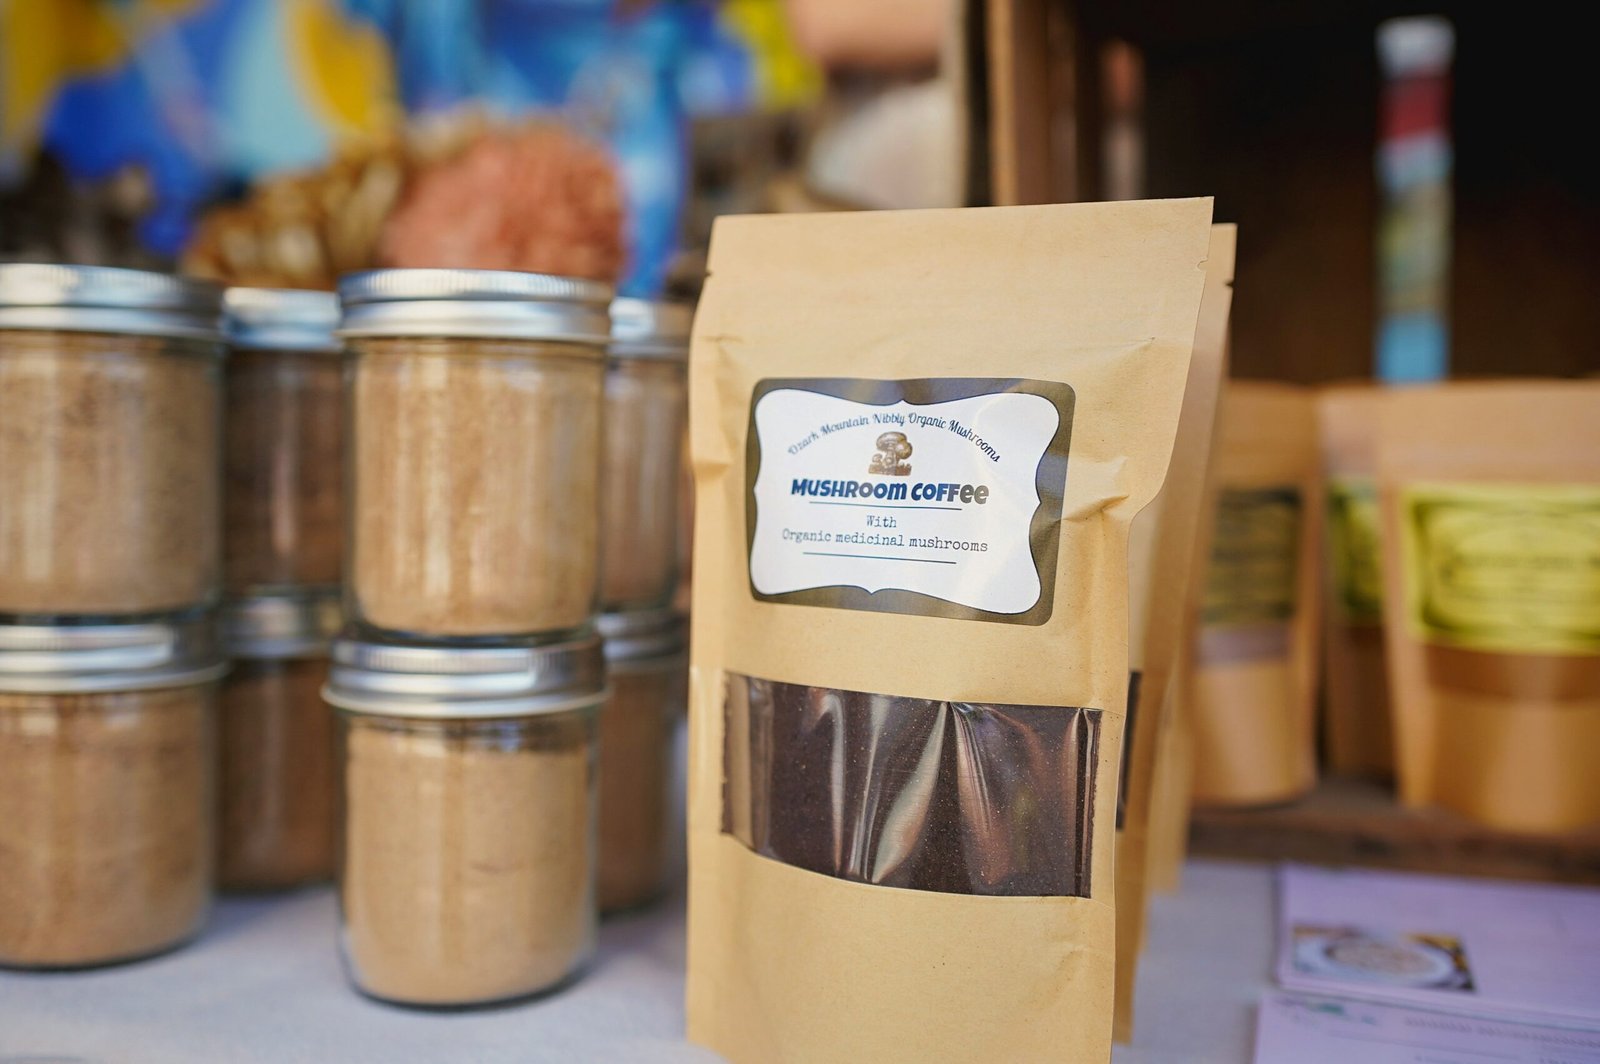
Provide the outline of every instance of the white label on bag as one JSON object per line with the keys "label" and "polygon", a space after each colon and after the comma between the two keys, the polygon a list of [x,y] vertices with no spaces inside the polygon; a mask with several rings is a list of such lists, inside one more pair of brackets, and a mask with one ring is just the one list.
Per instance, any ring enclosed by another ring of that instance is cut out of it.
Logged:
{"label": "white label on bag", "polygon": [[1039,381],[939,379],[914,381],[764,381],[753,398],[749,568],[752,590],[759,599],[833,607],[1040,624],[1050,616],[1073,395],[1067,385]]}

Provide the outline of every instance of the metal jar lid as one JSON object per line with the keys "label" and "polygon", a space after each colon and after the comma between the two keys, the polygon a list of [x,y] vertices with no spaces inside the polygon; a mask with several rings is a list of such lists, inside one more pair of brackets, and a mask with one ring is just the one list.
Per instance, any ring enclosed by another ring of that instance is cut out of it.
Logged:
{"label": "metal jar lid", "polygon": [[112,624],[0,625],[0,691],[31,693],[85,693],[130,691],[184,686],[212,681],[225,673],[227,666],[218,647],[213,623],[207,615],[174,622],[137,622]]}
{"label": "metal jar lid", "polygon": [[223,641],[228,654],[235,658],[261,660],[301,658],[325,656],[342,623],[339,590],[332,589],[259,595],[229,601],[223,608]]}
{"label": "metal jar lid", "polygon": [[610,333],[608,306],[614,293],[610,285],[591,280],[522,272],[457,269],[388,269],[349,274],[339,281],[339,296],[344,312],[339,334],[348,337],[471,337],[545,340],[597,344],[608,341]]}
{"label": "metal jar lid", "polygon": [[223,299],[225,333],[230,343],[240,348],[339,354],[343,346],[334,334],[340,323],[340,305],[338,297],[331,292],[308,290],[235,287],[226,290]]}
{"label": "metal jar lid", "polygon": [[149,271],[107,267],[20,263],[0,265],[0,329],[79,331],[152,335],[205,340],[219,340],[222,288],[208,282]]}
{"label": "metal jar lid", "polygon": [[684,617],[674,609],[660,609],[609,613],[598,618],[596,626],[604,639],[605,656],[608,666],[622,671],[634,666],[647,666],[671,662],[681,657],[687,647],[687,625]]}
{"label": "metal jar lid", "polygon": [[615,357],[687,360],[694,311],[688,304],[651,301],[625,297],[613,300],[611,304],[611,344],[608,352]]}
{"label": "metal jar lid", "polygon": [[599,638],[591,634],[568,642],[533,646],[487,647],[441,647],[341,638],[333,644],[333,665],[323,694],[329,703],[343,710],[389,716],[437,718],[479,718],[538,715],[595,708],[606,695],[605,664]]}

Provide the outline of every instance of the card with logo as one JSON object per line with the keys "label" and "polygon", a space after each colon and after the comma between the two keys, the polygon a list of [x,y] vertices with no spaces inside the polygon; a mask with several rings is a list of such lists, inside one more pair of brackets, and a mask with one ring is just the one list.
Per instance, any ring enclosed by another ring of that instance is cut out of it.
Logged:
{"label": "card with logo", "polygon": [[1282,869],[1278,981],[1292,989],[1367,998],[1478,1015],[1600,1026],[1600,889],[1474,880],[1362,870],[1333,870],[1290,865]]}

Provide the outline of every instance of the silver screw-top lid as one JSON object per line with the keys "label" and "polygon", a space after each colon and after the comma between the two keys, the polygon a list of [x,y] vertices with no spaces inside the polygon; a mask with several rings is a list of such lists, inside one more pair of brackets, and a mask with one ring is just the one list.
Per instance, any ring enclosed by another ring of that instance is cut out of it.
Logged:
{"label": "silver screw-top lid", "polygon": [[107,267],[17,263],[0,265],[0,329],[83,331],[151,335],[208,340],[220,339],[221,288],[209,282],[149,271]]}
{"label": "silver screw-top lid", "polygon": [[230,656],[243,659],[287,659],[325,656],[342,623],[339,591],[336,587],[317,591],[259,595],[229,601],[223,608],[223,638],[225,647]]}
{"label": "silver screw-top lid", "polygon": [[35,693],[84,693],[128,691],[183,686],[211,681],[223,675],[227,667],[219,648],[213,621],[209,616],[197,616],[178,621],[0,626],[0,691]]}
{"label": "silver screw-top lid", "polygon": [[349,274],[339,281],[339,296],[344,311],[339,334],[348,337],[470,337],[546,340],[595,344],[605,343],[611,334],[608,307],[614,293],[611,286],[598,281],[533,273],[460,269],[388,269]]}
{"label": "silver screw-top lid", "polygon": [[224,329],[229,342],[240,348],[329,353],[339,353],[343,347],[334,333],[340,323],[340,301],[334,293],[324,291],[235,287],[226,290],[224,297]]}
{"label": "silver screw-top lid", "polygon": [[476,718],[537,715],[596,708],[605,696],[605,664],[599,637],[591,634],[565,642],[541,645],[474,647],[443,647],[343,638],[333,643],[333,664],[324,696],[332,705],[348,711],[394,716],[441,718]]}
{"label": "silver screw-top lid", "polygon": [[606,662],[614,669],[625,670],[631,667],[647,667],[670,662],[681,657],[687,648],[687,626],[684,616],[673,609],[667,608],[603,614],[597,620],[597,628],[603,638]]}
{"label": "silver screw-top lid", "polygon": [[616,357],[687,360],[694,310],[688,304],[650,301],[623,296],[611,302],[611,337],[610,354]]}

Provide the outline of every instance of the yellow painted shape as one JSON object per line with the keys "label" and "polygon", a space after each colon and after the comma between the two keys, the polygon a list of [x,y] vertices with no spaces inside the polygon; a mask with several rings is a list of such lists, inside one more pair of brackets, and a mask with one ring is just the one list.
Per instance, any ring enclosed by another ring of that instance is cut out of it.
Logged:
{"label": "yellow painted shape", "polygon": [[820,68],[799,50],[792,35],[782,4],[774,0],[724,0],[721,15],[733,32],[745,42],[754,59],[759,81],[760,103],[775,109],[794,107],[815,99],[820,95],[823,80]]}
{"label": "yellow painted shape", "polygon": [[373,27],[344,17],[328,0],[284,0],[285,29],[292,60],[313,106],[338,135],[358,135],[377,132],[393,124],[398,114],[396,83],[391,53],[385,38]]}

